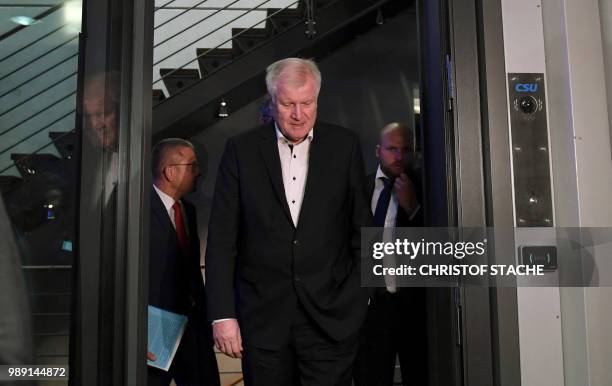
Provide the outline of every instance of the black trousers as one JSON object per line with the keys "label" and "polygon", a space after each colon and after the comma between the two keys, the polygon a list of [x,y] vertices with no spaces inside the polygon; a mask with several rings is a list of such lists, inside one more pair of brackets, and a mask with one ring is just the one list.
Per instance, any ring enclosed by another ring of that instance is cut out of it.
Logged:
{"label": "black trousers", "polygon": [[268,350],[246,345],[242,362],[245,386],[351,386],[351,371],[357,349],[358,339],[358,334],[340,342],[332,340],[324,332],[306,313],[299,303],[292,319],[292,323],[289,335],[285,344],[279,350]]}
{"label": "black trousers", "polygon": [[197,318],[190,318],[178,349],[168,372],[148,366],[147,383],[148,386],[168,386],[173,378],[177,386],[220,386],[219,372],[213,348],[213,344],[208,321],[201,321]]}
{"label": "black trousers", "polygon": [[427,334],[425,288],[400,288],[398,292],[392,294],[385,290],[378,292],[368,308],[366,322],[360,334],[359,348],[353,371],[353,375],[356,386],[393,386],[396,358],[399,357],[402,381],[403,386],[426,386],[428,375],[427,350]]}

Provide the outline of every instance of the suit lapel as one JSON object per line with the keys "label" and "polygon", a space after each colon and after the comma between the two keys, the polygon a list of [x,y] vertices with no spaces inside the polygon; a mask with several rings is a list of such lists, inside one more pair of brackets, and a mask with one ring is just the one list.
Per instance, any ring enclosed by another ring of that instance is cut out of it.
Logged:
{"label": "suit lapel", "polygon": [[265,126],[262,130],[262,137],[259,145],[260,151],[265,162],[267,171],[278,200],[280,201],[282,207],[290,222],[293,223],[290,211],[288,206],[282,177],[282,173],[276,135],[273,127]]}
{"label": "suit lapel", "polygon": [[308,219],[309,213],[316,214],[316,210],[317,200],[324,196],[324,190],[326,186],[324,179],[325,173],[321,172],[325,169],[325,154],[329,154],[326,150],[327,143],[325,140],[325,129],[320,125],[315,125],[312,142],[310,147],[308,171],[303,200],[298,221],[298,226]]}
{"label": "suit lapel", "polygon": [[172,240],[178,244],[178,239],[175,231],[167,211],[162,202],[161,199],[153,187],[151,190],[151,203],[153,215],[157,218],[159,223],[163,226],[164,231],[168,232],[171,230],[173,231],[169,233],[173,235]]}

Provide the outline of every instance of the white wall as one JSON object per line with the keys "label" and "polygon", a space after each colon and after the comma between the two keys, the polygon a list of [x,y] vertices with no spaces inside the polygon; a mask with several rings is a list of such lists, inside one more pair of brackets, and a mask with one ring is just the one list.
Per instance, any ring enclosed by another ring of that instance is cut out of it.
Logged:
{"label": "white wall", "polygon": [[[159,73],[160,69],[175,68],[198,69],[196,54],[196,48],[231,48],[232,28],[264,28],[267,8],[297,8],[297,0],[209,0],[204,2],[200,0],[179,0],[171,2],[168,7],[197,7],[193,10],[183,13],[184,9],[160,9],[155,12],[155,28],[153,62],[153,80],[155,89],[161,89],[168,95]],[[156,0],[157,8],[165,4],[170,0]],[[173,18],[177,17],[166,24],[161,24]],[[258,8],[258,10],[248,11],[253,8]],[[185,48],[180,51],[176,52],[180,48]]]}
{"label": "white wall", "polygon": [[[30,153],[40,149],[42,153],[59,154],[53,145],[42,148],[50,143],[49,132],[54,131],[65,132],[74,129],[76,98],[78,59],[78,33],[80,29],[80,2],[74,0],[70,5],[54,12],[39,22],[23,29],[3,40],[0,44],[0,151],[0,170],[11,164],[10,155],[14,153]],[[19,175],[14,168],[2,174]],[[11,147],[25,139],[24,143]],[[57,28],[64,25],[65,27],[54,32]]]}
{"label": "white wall", "polygon": [[599,6],[601,25],[604,60],[606,82],[609,122],[610,129],[612,138],[612,2],[608,0],[599,0]]}
{"label": "white wall", "polygon": [[[557,226],[612,227],[612,166],[610,120],[610,63],[611,21],[609,0],[543,0],[544,7],[550,106],[550,120],[556,199]],[[612,356],[612,288],[600,287],[596,288],[561,288],[561,315],[562,319],[565,385],[609,386],[612,378],[612,368],[609,361]],[[599,272],[610,269],[608,265],[609,255],[594,256]]]}

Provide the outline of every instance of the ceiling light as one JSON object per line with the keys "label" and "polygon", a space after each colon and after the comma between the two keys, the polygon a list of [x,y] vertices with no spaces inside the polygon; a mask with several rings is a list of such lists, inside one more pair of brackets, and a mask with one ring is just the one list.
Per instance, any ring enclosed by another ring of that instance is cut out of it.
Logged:
{"label": "ceiling light", "polygon": [[385,22],[384,16],[381,8],[378,8],[376,16],[376,24],[381,25],[383,25]]}
{"label": "ceiling light", "polygon": [[420,99],[419,97],[415,97],[414,99],[413,97],[413,108],[414,114],[420,114]]}
{"label": "ceiling light", "polygon": [[218,117],[225,118],[229,116],[228,112],[227,105],[226,101],[222,98],[220,104],[218,113]]}
{"label": "ceiling light", "polygon": [[69,1],[65,3],[64,10],[64,18],[67,25],[78,31],[80,31],[82,15],[82,1]]}
{"label": "ceiling light", "polygon": [[37,23],[37,20],[27,16],[15,16],[10,18],[10,20],[17,24],[24,26],[28,26]]}

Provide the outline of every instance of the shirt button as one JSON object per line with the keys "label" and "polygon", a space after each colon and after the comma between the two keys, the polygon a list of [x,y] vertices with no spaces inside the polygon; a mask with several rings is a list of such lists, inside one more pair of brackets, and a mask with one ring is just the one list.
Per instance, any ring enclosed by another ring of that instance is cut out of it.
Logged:
{"label": "shirt button", "polygon": [[301,280],[301,278],[297,276],[294,276],[294,281],[296,282],[300,282]]}
{"label": "shirt button", "polygon": [[295,204],[295,200],[292,200],[292,203]]}
{"label": "shirt button", "polygon": [[293,242],[294,246],[299,246],[301,245],[299,241],[298,240],[294,240]]}
{"label": "shirt button", "polygon": [[293,158],[297,158],[296,155],[293,155]]}
{"label": "shirt button", "polygon": [[296,179],[296,177],[293,177],[294,182]]}

